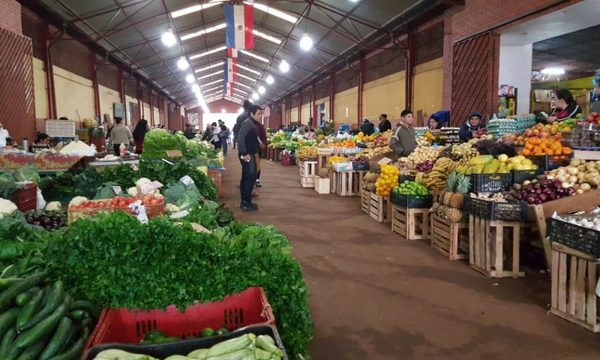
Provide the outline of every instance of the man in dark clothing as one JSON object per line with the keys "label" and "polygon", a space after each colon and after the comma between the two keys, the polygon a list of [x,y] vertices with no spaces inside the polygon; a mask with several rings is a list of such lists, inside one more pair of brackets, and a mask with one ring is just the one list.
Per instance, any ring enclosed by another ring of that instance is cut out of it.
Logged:
{"label": "man in dark clothing", "polygon": [[243,112],[236,118],[236,122],[233,128],[232,127],[233,137],[234,135],[233,144],[234,148],[235,148],[237,141],[237,135],[243,122],[248,118],[248,110],[252,105],[251,101],[245,100],[243,104]]}
{"label": "man in dark clothing", "polygon": [[475,137],[479,137],[478,134],[483,127],[482,124],[483,115],[477,112],[472,112],[469,116],[466,123],[460,128],[459,133],[460,142],[466,142]]}
{"label": "man in dark clothing", "polygon": [[380,119],[379,128],[379,132],[383,133],[391,129],[391,123],[387,118],[387,114],[381,114],[379,118]]}
{"label": "man in dark clothing", "polygon": [[237,140],[238,150],[240,157],[240,162],[242,166],[242,176],[240,182],[241,203],[240,206],[243,211],[255,211],[259,207],[251,201],[252,197],[252,192],[256,183],[256,179],[258,170],[257,159],[257,155],[260,149],[260,132],[258,124],[262,116],[262,108],[255,105],[251,105],[248,110],[248,118],[242,122],[237,135]]}
{"label": "man in dark clothing", "polygon": [[374,125],[367,119],[366,118],[360,128],[361,132],[366,136],[372,135],[374,132]]}

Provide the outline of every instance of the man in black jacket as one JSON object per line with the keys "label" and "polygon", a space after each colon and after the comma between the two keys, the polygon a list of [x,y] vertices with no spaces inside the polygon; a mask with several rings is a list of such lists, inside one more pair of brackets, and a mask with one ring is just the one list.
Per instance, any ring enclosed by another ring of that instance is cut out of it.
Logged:
{"label": "man in black jacket", "polygon": [[383,133],[391,129],[391,124],[389,120],[387,118],[387,114],[381,114],[379,118],[380,120],[379,126],[378,126],[380,134],[381,133]]}
{"label": "man in black jacket", "polygon": [[242,167],[242,174],[240,182],[241,203],[240,206],[243,211],[256,211],[259,207],[251,201],[252,197],[252,192],[256,183],[257,174],[257,170],[256,154],[258,154],[260,146],[259,141],[260,132],[257,124],[260,120],[262,116],[262,108],[255,105],[251,105],[248,110],[248,118],[242,122],[237,135],[237,140],[238,150]]}
{"label": "man in black jacket", "polygon": [[372,135],[374,132],[374,126],[368,119],[364,119],[364,121],[360,128],[361,132],[366,136]]}
{"label": "man in black jacket", "polygon": [[233,137],[234,135],[233,144],[234,148],[235,148],[237,141],[237,135],[244,120],[248,119],[248,110],[252,104],[249,100],[245,100],[243,104],[243,112],[236,118],[236,122],[233,128],[232,127]]}

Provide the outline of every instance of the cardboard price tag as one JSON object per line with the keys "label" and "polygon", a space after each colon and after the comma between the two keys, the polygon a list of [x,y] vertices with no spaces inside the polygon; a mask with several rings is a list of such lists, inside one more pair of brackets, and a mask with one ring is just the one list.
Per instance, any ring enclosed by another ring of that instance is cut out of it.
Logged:
{"label": "cardboard price tag", "polygon": [[192,184],[194,184],[194,180],[189,176],[187,175],[183,177],[179,180],[185,185],[188,186]]}
{"label": "cardboard price tag", "polygon": [[119,186],[113,186],[112,188],[115,195],[120,195],[122,192],[122,188]]}
{"label": "cardboard price tag", "polygon": [[180,150],[167,150],[166,152],[166,156],[170,158],[179,158],[183,156],[182,151]]}
{"label": "cardboard price tag", "polygon": [[154,188],[154,189],[158,189],[163,187],[163,184],[155,180],[156,181],[152,181],[151,184]]}
{"label": "cardboard price tag", "polygon": [[385,157],[383,158],[377,162],[377,164],[382,165],[391,163],[393,161],[389,158]]}

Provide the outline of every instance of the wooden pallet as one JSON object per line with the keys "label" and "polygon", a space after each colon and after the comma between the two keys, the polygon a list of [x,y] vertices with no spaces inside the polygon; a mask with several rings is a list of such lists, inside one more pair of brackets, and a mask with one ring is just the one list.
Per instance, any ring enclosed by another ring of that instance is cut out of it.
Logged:
{"label": "wooden pallet", "polygon": [[391,220],[391,231],[398,234],[409,240],[424,240],[428,239],[429,215],[429,209],[404,208],[396,205],[392,205]]}
{"label": "wooden pallet", "polygon": [[318,166],[317,171],[321,171],[320,170],[328,167],[328,162],[331,155],[332,154],[318,154],[317,159]]}
{"label": "wooden pallet", "polygon": [[332,183],[332,187],[331,191],[336,193],[340,196],[360,196],[360,185],[362,182],[364,175],[369,171],[355,171],[337,172],[333,171],[330,176]]}
{"label": "wooden pallet", "polygon": [[552,243],[551,292],[551,313],[596,333],[600,331],[600,315],[598,311],[598,299],[595,290],[599,275],[597,262],[594,257],[557,243]]}
{"label": "wooden pallet", "polygon": [[307,177],[313,177],[317,175],[317,161],[300,161],[299,164],[299,168],[300,176]]}
{"label": "wooden pallet", "polygon": [[[471,268],[489,277],[498,278],[512,277],[514,278],[523,277],[524,273],[520,271],[520,236],[521,222],[512,221],[488,220],[469,215],[469,260]],[[512,270],[505,270],[504,265],[504,239],[508,235],[505,230],[512,229]]]}
{"label": "wooden pallet", "polygon": [[391,221],[391,203],[389,197],[385,197],[379,196],[362,188],[361,193],[361,209],[367,214],[374,220],[381,223]]}
{"label": "wooden pallet", "polygon": [[459,260],[466,259],[468,255],[459,251],[459,244],[462,239],[468,241],[468,224],[464,223],[453,223],[435,214],[430,216],[430,233],[431,247],[438,251],[451,260]]}
{"label": "wooden pallet", "polygon": [[371,195],[370,197],[371,192],[365,189],[361,189],[361,209],[364,213],[368,215],[370,211],[370,203]]}

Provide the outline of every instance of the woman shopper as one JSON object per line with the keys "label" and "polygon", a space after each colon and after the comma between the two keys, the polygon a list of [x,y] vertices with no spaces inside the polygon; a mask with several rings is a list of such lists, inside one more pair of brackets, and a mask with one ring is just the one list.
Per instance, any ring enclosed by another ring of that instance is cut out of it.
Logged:
{"label": "woman shopper", "polygon": [[216,149],[220,149],[222,145],[221,137],[220,133],[221,129],[216,122],[213,122],[211,128],[212,132],[212,136],[211,143],[215,148]]}
{"label": "woman shopper", "polygon": [[122,124],[123,119],[120,117],[114,117],[115,124],[110,132],[110,140],[113,146],[114,153],[119,156],[121,144],[127,147],[133,142],[133,136],[131,131],[126,125]]}
{"label": "woman shopper", "polygon": [[399,157],[404,157],[413,152],[416,147],[416,138],[414,128],[414,118],[411,110],[406,109],[401,112],[399,126],[395,129],[394,133],[389,142],[389,146],[395,153]]}
{"label": "woman shopper", "polygon": [[258,210],[258,206],[252,202],[252,192],[256,183],[258,169],[257,162],[257,155],[259,152],[259,140],[260,132],[258,124],[260,124],[259,120],[262,115],[262,108],[252,104],[248,111],[248,117],[241,125],[237,137],[237,143],[241,166],[242,166],[242,174],[240,182],[240,187],[241,201],[240,208],[245,211],[254,211]]}
{"label": "woman shopper", "polygon": [[575,117],[583,111],[576,102],[572,94],[569,90],[565,89],[561,89],[556,92],[555,109],[551,116],[547,118],[547,123],[552,123],[556,121],[560,121]]}
{"label": "woman shopper", "polygon": [[135,153],[138,154],[142,154],[143,150],[143,145],[146,133],[149,132],[149,129],[147,120],[143,119],[141,119],[136,126],[133,132],[133,137],[135,145]]}

